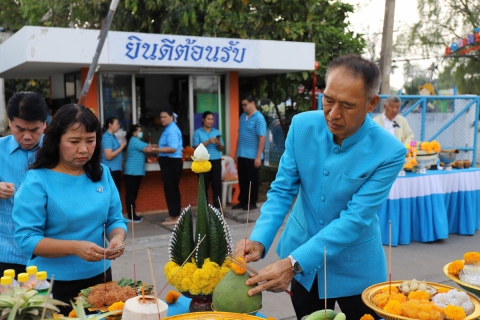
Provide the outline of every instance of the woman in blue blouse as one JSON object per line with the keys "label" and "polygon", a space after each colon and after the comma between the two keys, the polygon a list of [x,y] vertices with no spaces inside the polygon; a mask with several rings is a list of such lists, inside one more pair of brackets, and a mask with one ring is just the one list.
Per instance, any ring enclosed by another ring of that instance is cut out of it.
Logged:
{"label": "woman in blue blouse", "polygon": [[169,213],[169,217],[161,225],[173,225],[177,223],[180,214],[181,206],[181,196],[179,187],[180,179],[183,169],[182,153],[183,143],[181,131],[175,123],[173,111],[170,107],[164,107],[160,112],[160,120],[164,130],[158,142],[158,148],[152,148],[153,151],[158,152],[158,160],[160,167],[165,196]]}
{"label": "woman in blue blouse", "polygon": [[145,153],[151,152],[151,146],[147,143],[141,140],[144,135],[140,126],[135,124],[131,126],[126,138],[127,138],[127,148],[126,161],[124,171],[124,175],[126,187],[126,193],[125,202],[129,220],[130,219],[137,223],[143,221],[143,217],[136,215],[136,206],[135,202],[137,197],[143,175],[145,177],[145,160],[146,162]]}
{"label": "woman in blue blouse", "polygon": [[[110,261],[123,255],[123,249],[115,249],[123,244],[127,230],[126,221],[123,217],[120,198],[108,168],[101,164],[101,125],[91,110],[76,104],[68,104],[59,109],[46,131],[42,147],[38,150],[36,161],[32,164],[15,196],[15,204],[12,214],[15,230],[15,239],[24,254],[29,258],[27,265],[36,265],[39,270],[46,270],[49,277],[55,274],[55,281],[52,291],[53,297],[68,304],[82,289],[104,282],[104,262],[106,267],[106,281],[112,280]],[[67,314],[71,308],[61,308],[61,313]],[[109,241],[105,248],[104,237]]]}
{"label": "woman in blue blouse", "polygon": [[202,127],[198,129],[194,132],[193,143],[194,149],[201,143],[206,147],[210,155],[210,161],[212,165],[211,171],[204,173],[204,178],[205,192],[208,202],[208,194],[209,184],[211,184],[213,193],[213,203],[215,208],[220,208],[219,201],[221,198],[221,193],[222,189],[221,182],[222,177],[221,176],[222,171],[221,160],[222,153],[221,152],[224,148],[224,144],[219,130],[218,130],[213,127],[214,121],[214,117],[213,113],[209,111],[205,111],[202,115]]}
{"label": "woman in blue blouse", "polygon": [[121,182],[122,160],[122,151],[126,146],[126,141],[119,142],[115,134],[120,128],[118,119],[114,117],[109,117],[111,118],[107,118],[103,128],[104,132],[101,142],[102,152],[102,163],[109,168],[114,181],[119,193],[121,189]]}

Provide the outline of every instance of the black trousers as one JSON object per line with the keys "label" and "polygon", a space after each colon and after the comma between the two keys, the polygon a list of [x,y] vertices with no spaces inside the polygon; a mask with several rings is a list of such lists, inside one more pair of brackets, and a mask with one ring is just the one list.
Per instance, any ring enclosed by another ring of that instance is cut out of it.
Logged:
{"label": "black trousers", "polygon": [[115,184],[118,190],[118,191],[120,195],[121,189],[121,171],[112,171],[112,170],[110,171]]}
{"label": "black trousers", "polygon": [[[125,202],[128,216],[131,219],[136,216],[136,201],[138,194],[141,182],[143,176],[135,175],[128,175],[124,175],[125,180],[126,190]],[[131,211],[133,207],[133,212]]]}
{"label": "black trousers", "polygon": [[26,265],[17,264],[7,263],[0,262],[0,272],[1,270],[3,276],[3,270],[11,269],[15,270],[15,276],[18,276],[19,273],[25,273],[26,271]]}
{"label": "black trousers", "polygon": [[[291,298],[296,315],[298,320],[314,312],[325,308],[325,303],[324,299],[319,299],[317,278],[315,278],[311,290],[307,291],[299,282],[294,279],[292,280],[291,287],[292,296]],[[362,302],[361,295],[359,295],[344,297],[327,299],[327,308],[334,310],[336,301],[337,302],[342,312],[346,314],[346,319],[360,319],[363,315],[368,314],[372,315],[376,319],[380,319],[376,313]]]}
{"label": "black trousers", "polygon": [[220,208],[219,200],[222,196],[222,181],[221,174],[222,170],[221,159],[216,160],[210,160],[212,167],[211,171],[203,173],[204,177],[205,195],[206,193],[207,203],[209,200],[208,192],[209,190],[209,186],[211,183],[213,194],[213,207]]}
{"label": "black trousers", "polygon": [[251,181],[250,205],[256,205],[258,198],[259,183],[259,179],[260,167],[255,169],[254,163],[254,159],[250,159],[246,158],[238,157],[238,176],[240,193],[238,199],[241,205],[245,206],[248,204],[250,183]]}
{"label": "black trousers", "polygon": [[[59,307],[61,315],[67,316],[72,309],[70,301],[75,301],[74,298],[78,296],[80,290],[99,284],[104,283],[104,274],[102,273],[91,278],[69,281],[64,281],[54,280],[52,290],[53,298],[64,302],[69,305],[65,307]],[[111,268],[106,270],[106,282],[112,281],[112,273]]]}
{"label": "black trousers", "polygon": [[164,193],[170,217],[176,217],[180,215],[181,211],[181,197],[179,185],[181,176],[183,169],[183,162],[181,158],[158,157],[158,161],[160,166],[163,185],[164,187]]}

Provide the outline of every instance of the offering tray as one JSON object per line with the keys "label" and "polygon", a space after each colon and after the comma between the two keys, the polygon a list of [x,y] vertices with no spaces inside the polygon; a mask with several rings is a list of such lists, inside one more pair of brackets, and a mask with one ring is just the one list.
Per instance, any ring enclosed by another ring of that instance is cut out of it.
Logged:
{"label": "offering tray", "polygon": [[448,269],[450,262],[443,267],[443,271],[446,276],[451,280],[458,284],[459,286],[465,290],[478,296],[480,296],[480,287],[475,286],[462,281],[459,279],[458,275],[449,274]]}
{"label": "offering tray", "polygon": [[[382,309],[376,306],[372,301],[372,297],[379,292],[385,287],[389,285],[389,282],[383,282],[371,286],[364,290],[362,294],[362,299],[364,303],[378,315],[386,320],[411,320],[412,318],[405,317],[389,313]],[[466,292],[470,299],[474,307],[472,312],[466,316],[465,320],[476,319],[480,317],[480,302],[477,297],[468,292]],[[438,290],[439,288],[459,290],[460,289],[438,283],[426,282],[427,285],[435,288]],[[404,280],[399,280],[395,281],[391,281],[392,287],[397,287],[401,285]]]}
{"label": "offering tray", "polygon": [[260,320],[264,318],[251,315],[241,314],[237,313],[223,312],[195,312],[193,313],[189,313],[172,316],[167,317],[163,319],[176,320],[232,320]]}

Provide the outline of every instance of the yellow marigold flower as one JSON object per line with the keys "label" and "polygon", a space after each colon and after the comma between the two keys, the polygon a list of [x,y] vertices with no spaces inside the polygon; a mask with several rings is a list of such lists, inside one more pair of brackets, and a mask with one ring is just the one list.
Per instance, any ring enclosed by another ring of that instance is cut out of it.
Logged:
{"label": "yellow marigold flower", "polygon": [[397,315],[401,315],[402,313],[402,305],[399,301],[393,300],[391,300],[385,305],[384,310],[387,312]]}
{"label": "yellow marigold flower", "polygon": [[119,302],[115,302],[108,307],[108,311],[123,310],[124,306],[124,302],[122,301],[117,301]]}
{"label": "yellow marigold flower", "polygon": [[76,314],[75,310],[72,309],[68,315],[69,318],[77,318],[77,314]]}
{"label": "yellow marigold flower", "polygon": [[190,286],[189,292],[193,295],[199,295],[201,292],[201,290],[199,286],[194,283],[193,282]]}
{"label": "yellow marigold flower", "polygon": [[452,320],[459,320],[467,318],[465,312],[461,306],[458,306],[448,305],[444,308],[444,312],[447,319]]}
{"label": "yellow marigold flower", "polygon": [[435,153],[438,153],[441,149],[440,143],[435,140],[434,139],[431,143],[432,149]]}
{"label": "yellow marigold flower", "polygon": [[454,275],[458,275],[460,271],[464,268],[464,263],[460,260],[456,260],[451,263],[450,263],[448,267],[448,271],[449,273]]}
{"label": "yellow marigold flower", "polygon": [[211,170],[212,166],[210,162],[211,161],[193,161],[192,164],[191,170],[196,173],[201,173],[208,172]]}
{"label": "yellow marigold flower", "polygon": [[391,292],[396,293],[400,292],[399,291],[397,287],[393,286],[386,286],[382,288],[381,291],[384,292],[390,292],[390,288],[391,290]]}
{"label": "yellow marigold flower", "polygon": [[425,291],[412,291],[414,292],[410,292],[408,296],[409,299],[426,300],[430,299],[429,298],[429,293]]}
{"label": "yellow marigold flower", "polygon": [[[266,320],[277,320],[273,317],[267,317]],[[371,319],[373,320],[373,318]]]}
{"label": "yellow marigold flower", "polygon": [[180,293],[172,290],[170,290],[167,294],[165,298],[166,303],[168,304],[172,304],[176,302],[180,296]]}
{"label": "yellow marigold flower", "polygon": [[447,288],[437,288],[437,293],[446,293],[451,290]]}
{"label": "yellow marigold flower", "polygon": [[374,320],[373,316],[369,314],[366,314],[359,319],[361,320]]}
{"label": "yellow marigold flower", "polygon": [[[233,264],[232,267],[232,269],[236,274],[241,275],[245,273],[246,271],[246,269],[245,268],[240,266],[236,264]],[[242,264],[246,264],[246,263],[243,257],[236,257],[235,259],[242,262]]]}
{"label": "yellow marigold flower", "polygon": [[480,253],[476,252],[468,252],[464,254],[464,258],[465,264],[472,264],[480,261]]}
{"label": "yellow marigold flower", "polygon": [[402,293],[397,293],[393,295],[390,298],[391,300],[395,300],[401,302],[401,303],[406,301],[407,299],[407,297]]}

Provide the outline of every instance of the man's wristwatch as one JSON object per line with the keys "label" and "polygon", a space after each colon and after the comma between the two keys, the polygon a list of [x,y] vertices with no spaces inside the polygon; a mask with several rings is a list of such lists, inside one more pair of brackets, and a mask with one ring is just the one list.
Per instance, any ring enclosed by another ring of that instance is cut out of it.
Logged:
{"label": "man's wristwatch", "polygon": [[296,274],[300,274],[303,271],[299,264],[296,260],[292,255],[289,255],[288,258],[290,259],[292,267],[292,271]]}

